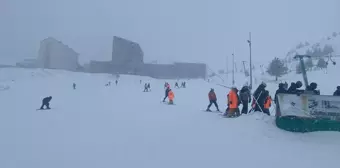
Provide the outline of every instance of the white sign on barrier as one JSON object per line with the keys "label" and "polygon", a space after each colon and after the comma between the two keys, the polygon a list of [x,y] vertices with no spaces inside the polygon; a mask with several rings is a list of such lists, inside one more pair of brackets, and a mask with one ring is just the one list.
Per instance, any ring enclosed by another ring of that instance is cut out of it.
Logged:
{"label": "white sign on barrier", "polygon": [[290,115],[302,117],[321,118],[329,119],[334,120],[340,120],[340,97],[336,96],[316,95],[303,94],[299,95],[291,94],[277,94],[278,98],[280,111],[280,115],[282,116],[286,116]]}

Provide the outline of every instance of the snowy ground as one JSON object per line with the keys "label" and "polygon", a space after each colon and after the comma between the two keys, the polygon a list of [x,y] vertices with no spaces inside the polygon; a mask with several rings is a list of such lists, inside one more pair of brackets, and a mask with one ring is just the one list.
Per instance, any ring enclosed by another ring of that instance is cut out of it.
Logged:
{"label": "snowy ground", "polygon": [[[338,159],[340,152],[340,132],[291,133],[281,130],[275,126],[273,117],[269,117],[258,113],[233,119],[222,118],[218,113],[203,112],[207,105],[207,94],[211,86],[215,88],[221,109],[225,109],[227,89],[210,84],[202,80],[188,80],[186,89],[174,89],[176,106],[171,106],[161,103],[164,93],[163,86],[165,81],[131,76],[121,76],[119,86],[104,87],[109,80],[114,81],[113,76],[102,74],[92,75],[90,74],[48,70],[32,70],[6,68],[0,70],[0,86],[9,88],[0,90],[0,168],[110,168],[115,167],[126,168],[197,168],[242,167],[280,168],[295,167],[304,168],[337,167],[339,163]],[[53,109],[49,111],[35,111],[39,108],[42,97],[53,96],[51,103]],[[138,83],[140,79],[151,84],[152,92],[143,93],[143,84]],[[269,87],[273,93],[277,85],[269,83]],[[72,89],[72,82],[77,83],[77,90]],[[332,86],[326,87],[329,92],[333,91]],[[173,87],[174,81],[170,81]]]}

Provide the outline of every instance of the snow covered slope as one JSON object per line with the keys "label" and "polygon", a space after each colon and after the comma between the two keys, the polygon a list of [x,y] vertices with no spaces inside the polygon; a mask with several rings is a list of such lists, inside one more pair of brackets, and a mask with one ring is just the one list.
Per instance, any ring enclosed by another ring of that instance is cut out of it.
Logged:
{"label": "snow covered slope", "polygon": [[[204,168],[211,167],[216,168],[234,167],[247,168],[251,167],[272,168],[281,168],[294,167],[305,168],[335,167],[339,165],[338,157],[340,153],[340,132],[321,132],[302,134],[286,132],[277,128],[274,124],[274,118],[257,113],[233,119],[222,118],[217,112],[203,112],[207,105],[207,95],[210,88],[214,86],[218,98],[218,102],[223,110],[226,106],[226,95],[229,90],[201,80],[188,80],[186,89],[174,89],[176,105],[172,106],[164,104],[160,102],[164,95],[164,80],[155,80],[150,78],[131,76],[121,76],[118,86],[105,87],[106,82],[116,79],[106,74],[90,74],[51,70],[33,70],[9,68],[0,69],[0,81],[3,85],[10,86],[9,90],[0,90],[0,130],[1,134],[0,143],[0,168],[104,168],[108,167],[131,168]],[[42,97],[53,95],[51,103],[52,110],[46,111],[35,111],[40,105]],[[152,92],[142,92],[144,86],[138,80],[151,83]],[[77,83],[77,90],[72,89],[72,82]],[[243,76],[239,75],[236,80],[240,81]],[[172,87],[175,81],[169,81]]]}

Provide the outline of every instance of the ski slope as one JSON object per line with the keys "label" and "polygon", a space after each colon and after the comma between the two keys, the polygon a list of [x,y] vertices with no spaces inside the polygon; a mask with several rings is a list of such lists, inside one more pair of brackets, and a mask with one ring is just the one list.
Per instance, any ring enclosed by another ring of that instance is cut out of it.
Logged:
{"label": "ski slope", "polygon": [[[105,87],[106,82],[116,80],[111,75],[97,74],[75,73],[64,71],[5,68],[0,70],[0,85],[10,88],[6,90],[0,90],[0,130],[1,134],[0,143],[0,168],[106,168],[110,167],[129,168],[205,168],[210,167],[217,168],[234,167],[247,168],[251,167],[272,168],[282,168],[293,167],[306,168],[337,167],[339,163],[338,159],[340,152],[340,132],[317,132],[304,134],[287,132],[277,128],[274,123],[274,118],[257,113],[233,119],[222,118],[217,112],[202,112],[208,104],[207,95],[211,87],[215,88],[221,110],[226,108],[226,96],[229,90],[201,80],[188,80],[186,89],[174,89],[176,105],[172,106],[161,103],[164,95],[163,85],[165,81],[142,77],[121,75],[118,86],[113,84],[109,87]],[[38,111],[42,97],[53,96],[51,103],[52,110],[46,111]],[[144,82],[150,82],[152,91],[142,93]],[[273,94],[277,84],[268,82],[268,86]],[[77,83],[77,90],[72,89],[72,82]],[[237,75],[237,81],[244,80],[241,75]],[[175,81],[168,81],[173,88]],[[326,85],[321,89],[326,88],[332,88]],[[143,79],[142,85],[138,82]]]}

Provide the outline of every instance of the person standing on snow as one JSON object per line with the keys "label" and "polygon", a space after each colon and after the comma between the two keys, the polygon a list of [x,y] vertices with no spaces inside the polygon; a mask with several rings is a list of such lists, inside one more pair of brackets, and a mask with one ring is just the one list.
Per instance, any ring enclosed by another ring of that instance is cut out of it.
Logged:
{"label": "person standing on snow", "polygon": [[263,82],[262,82],[255,91],[253,95],[252,107],[251,111],[262,111],[260,105],[262,104],[259,102],[264,102],[265,99],[264,94],[263,96],[266,86],[267,85]]}
{"label": "person standing on snow", "polygon": [[333,96],[340,96],[340,86],[337,86],[337,90],[333,93]]}
{"label": "person standing on snow", "polygon": [[116,79],[115,84],[118,85],[118,80],[117,81]]}
{"label": "person standing on snow", "polygon": [[264,103],[263,108],[264,106],[263,110],[263,114],[264,113],[270,116],[270,110],[269,110],[271,106],[272,100],[271,96],[269,95],[269,91],[266,90],[264,93],[265,98],[266,96]]}
{"label": "person standing on snow", "polygon": [[148,91],[151,91],[151,87],[149,82],[147,85]]}
{"label": "person standing on snow", "polygon": [[168,96],[170,89],[169,84],[165,91],[165,96],[163,100],[164,103],[165,101],[165,100]]}
{"label": "person standing on snow", "polygon": [[175,88],[179,88],[178,82],[175,83]]}
{"label": "person standing on snow", "polygon": [[76,87],[76,84],[74,82],[73,84],[73,88],[75,91]]}
{"label": "person standing on snow", "polygon": [[216,94],[215,93],[213,88],[212,87],[208,95],[210,103],[209,104],[206,111],[211,111],[210,108],[212,104],[214,104],[218,112],[219,111],[220,111],[218,107]]}
{"label": "person standing on snow", "polygon": [[169,100],[169,104],[174,104],[173,99],[174,101],[174,94],[172,90],[170,89],[169,88],[168,96]]}
{"label": "person standing on snow", "polygon": [[243,114],[247,114],[248,112],[248,105],[251,101],[251,94],[248,86],[244,86],[240,91],[240,95],[239,96],[243,105],[241,113]]}
{"label": "person standing on snow", "polygon": [[144,88],[144,92],[148,92],[148,87],[147,83],[145,83]]}
{"label": "person standing on snow", "polygon": [[239,108],[238,108],[240,104],[239,98],[237,92],[238,92],[237,88],[233,87],[230,91],[228,95],[228,110],[226,112],[225,116],[228,117],[238,117],[240,114]]}

